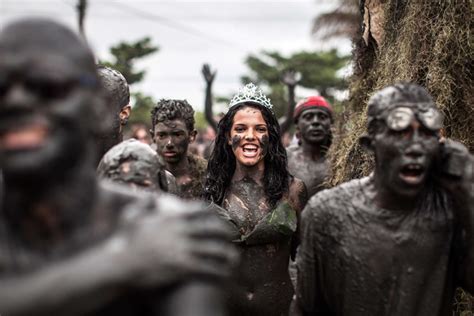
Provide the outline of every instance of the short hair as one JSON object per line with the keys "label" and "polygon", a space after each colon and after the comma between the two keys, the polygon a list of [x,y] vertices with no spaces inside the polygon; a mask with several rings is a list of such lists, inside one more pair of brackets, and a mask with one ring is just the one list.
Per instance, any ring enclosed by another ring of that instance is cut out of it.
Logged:
{"label": "short hair", "polygon": [[129,86],[124,76],[118,71],[109,67],[102,65],[98,65],[97,68],[99,77],[103,87],[106,93],[108,100],[113,103],[114,109],[119,112],[126,106],[130,104],[130,93]]}
{"label": "short hair", "polygon": [[154,108],[151,112],[152,127],[152,131],[154,132],[156,124],[166,121],[178,119],[182,119],[185,123],[188,131],[193,131],[195,122],[194,115],[194,111],[192,107],[186,100],[166,99],[161,99]]}

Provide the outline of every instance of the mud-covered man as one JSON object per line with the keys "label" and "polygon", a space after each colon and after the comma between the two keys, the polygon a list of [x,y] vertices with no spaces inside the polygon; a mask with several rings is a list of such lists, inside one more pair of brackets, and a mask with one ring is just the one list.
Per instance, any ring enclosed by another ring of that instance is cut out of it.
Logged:
{"label": "mud-covered man", "polygon": [[3,172],[3,194],[0,207],[0,312],[5,315],[133,315],[166,314],[161,309],[162,298],[169,293],[167,286],[202,277],[214,277],[228,274],[231,252],[223,243],[228,237],[225,229],[215,216],[195,203],[182,203],[171,197],[163,198],[127,193],[117,187],[106,186],[97,182],[95,174],[96,148],[96,136],[103,131],[102,120],[105,114],[99,79],[91,50],[73,33],[57,23],[42,19],[26,19],[5,26],[0,34],[0,168]]}
{"label": "mud-covered man", "polygon": [[297,257],[298,278],[296,308],[302,315],[451,315],[454,290],[458,285],[472,293],[474,289],[474,209],[473,158],[462,144],[451,141],[440,142],[441,116],[428,92],[418,85],[405,83],[386,87],[370,98],[368,106],[368,134],[361,138],[361,143],[375,154],[375,170],[369,177],[352,181],[319,193],[310,200],[302,215],[302,241]]}
{"label": "mud-covered man", "polygon": [[308,190],[308,196],[312,196],[319,191],[324,188],[324,182],[330,173],[330,167],[326,158],[326,154],[332,142],[332,134],[331,127],[333,120],[333,112],[329,103],[322,96],[313,96],[300,101],[297,105],[294,112],[294,120],[296,127],[296,134],[298,138],[298,144],[287,148],[288,160],[288,169],[294,176],[303,180]]}
{"label": "mud-covered man", "polygon": [[188,146],[195,140],[197,133],[194,127],[194,111],[190,104],[185,100],[169,100],[161,99],[152,111],[152,136],[157,148],[157,152],[164,164],[166,170],[170,171],[175,176],[180,197],[187,199],[195,199],[201,197],[203,189],[203,184],[207,166],[207,161],[199,157],[188,152]]}
{"label": "mud-covered man", "polygon": [[97,68],[100,80],[105,94],[107,110],[109,112],[107,116],[108,119],[106,123],[109,128],[100,135],[98,140],[99,150],[98,160],[109,150],[109,149],[123,140],[123,128],[127,123],[131,113],[130,98],[130,93],[129,86],[124,76],[117,70],[101,65],[100,64]]}

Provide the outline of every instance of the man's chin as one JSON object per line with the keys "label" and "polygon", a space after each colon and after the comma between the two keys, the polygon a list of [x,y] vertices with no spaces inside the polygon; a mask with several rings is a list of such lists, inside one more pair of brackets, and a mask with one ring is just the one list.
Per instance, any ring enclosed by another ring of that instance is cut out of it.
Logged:
{"label": "man's chin", "polygon": [[323,144],[326,140],[327,138],[324,134],[323,136],[313,137],[308,137],[304,138],[304,142],[305,141],[310,144],[317,145]]}

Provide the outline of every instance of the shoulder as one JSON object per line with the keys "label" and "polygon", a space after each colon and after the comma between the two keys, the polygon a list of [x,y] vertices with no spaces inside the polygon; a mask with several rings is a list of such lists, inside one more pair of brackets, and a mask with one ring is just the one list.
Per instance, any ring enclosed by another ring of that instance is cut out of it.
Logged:
{"label": "shoulder", "polygon": [[334,219],[341,219],[341,217],[345,217],[351,212],[354,207],[353,202],[356,195],[364,194],[363,189],[364,185],[369,181],[368,177],[360,179],[355,179],[332,188],[321,191],[311,197],[303,211],[302,216],[302,221],[312,221],[320,223],[324,226],[325,224]]}
{"label": "shoulder", "polygon": [[303,181],[297,178],[293,178],[290,182],[289,188],[288,201],[291,206],[296,210],[299,212],[301,212],[306,204],[308,200],[308,196],[307,189]]}
{"label": "shoulder", "polygon": [[286,148],[287,153],[288,157],[292,156],[297,154],[300,150],[301,149],[299,145],[295,144],[292,145]]}
{"label": "shoulder", "polygon": [[193,169],[195,170],[201,175],[205,173],[207,169],[207,164],[208,164],[207,160],[199,156],[192,154],[188,154],[188,160]]}

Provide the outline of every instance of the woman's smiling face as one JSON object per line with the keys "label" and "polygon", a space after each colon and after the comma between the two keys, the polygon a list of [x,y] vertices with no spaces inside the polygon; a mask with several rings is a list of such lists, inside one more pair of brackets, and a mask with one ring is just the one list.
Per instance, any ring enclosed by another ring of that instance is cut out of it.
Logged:
{"label": "woman's smiling face", "polygon": [[229,144],[232,146],[232,150],[238,163],[245,166],[253,166],[264,163],[264,158],[267,151],[269,138],[268,127],[262,115],[261,111],[253,107],[245,107],[236,112],[230,132]]}

